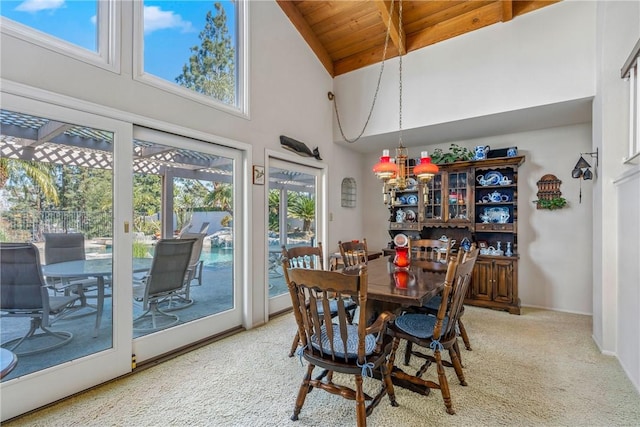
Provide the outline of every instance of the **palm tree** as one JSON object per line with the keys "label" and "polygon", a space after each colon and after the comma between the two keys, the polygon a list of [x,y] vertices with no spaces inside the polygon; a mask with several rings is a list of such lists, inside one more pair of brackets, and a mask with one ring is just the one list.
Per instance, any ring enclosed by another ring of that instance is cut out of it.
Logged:
{"label": "palm tree", "polygon": [[315,219],[315,200],[310,196],[297,193],[289,205],[288,213],[290,217],[302,220],[303,222],[303,232],[309,232],[311,228],[311,224]]}
{"label": "palm tree", "polygon": [[228,212],[233,216],[233,188],[231,184],[225,183],[216,183],[213,191],[206,195],[204,201],[206,205],[220,209],[220,210]]}
{"label": "palm tree", "polygon": [[269,227],[268,225],[270,231],[278,232],[279,230],[280,191],[276,189],[270,189],[268,197],[269,221]]}
{"label": "palm tree", "polygon": [[54,204],[59,204],[58,190],[55,184],[55,177],[54,166],[51,164],[32,161],[28,161],[16,159],[0,158],[0,189],[3,189],[8,183],[22,186],[24,188],[33,187],[40,192],[44,199]]}

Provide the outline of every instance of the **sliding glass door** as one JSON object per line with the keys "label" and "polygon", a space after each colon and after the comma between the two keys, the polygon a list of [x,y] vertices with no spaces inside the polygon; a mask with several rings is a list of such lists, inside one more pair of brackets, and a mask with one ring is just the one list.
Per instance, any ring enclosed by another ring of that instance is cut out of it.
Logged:
{"label": "sliding glass door", "polygon": [[169,239],[195,239],[194,249],[182,288],[168,297],[153,295],[159,277],[153,278],[153,270],[133,274],[133,322],[134,352],[138,363],[241,325],[241,272],[241,222],[233,220],[242,210],[242,195],[241,156],[239,151],[193,139],[148,129],[135,127],[134,132],[133,155],[133,215],[134,219],[133,266],[141,264],[146,257],[153,264],[158,242]]}
{"label": "sliding glass door", "polygon": [[[75,299],[74,305],[58,313],[47,310],[31,313],[19,310],[20,298],[11,299],[8,278],[2,277],[2,309],[0,319],[2,349],[16,354],[18,364],[1,381],[3,420],[59,399],[130,371],[131,344],[130,327],[125,320],[131,317],[131,310],[115,302],[130,299],[131,267],[131,240],[127,230],[131,209],[131,192],[126,177],[131,164],[131,126],[125,123],[78,111],[3,93],[0,145],[0,242],[33,244],[38,253],[45,293],[31,294],[40,298],[29,303],[53,306],[65,298]],[[23,294],[23,284],[19,275],[12,282],[17,293]],[[0,260],[4,272],[12,271],[11,260],[4,258]],[[65,241],[62,249],[48,247],[60,239]],[[61,256],[74,244],[71,260]],[[31,326],[36,334],[19,343],[20,338],[28,334]],[[35,263],[24,258],[14,261]]]}
{"label": "sliding glass door", "polygon": [[281,253],[283,244],[287,247],[298,246],[317,246],[319,240],[322,235],[320,216],[322,201],[321,195],[322,179],[322,169],[315,168],[297,163],[271,158],[269,162],[268,175],[268,223],[267,280],[269,303],[269,313],[275,313],[287,308],[291,305],[288,289],[283,276]]}

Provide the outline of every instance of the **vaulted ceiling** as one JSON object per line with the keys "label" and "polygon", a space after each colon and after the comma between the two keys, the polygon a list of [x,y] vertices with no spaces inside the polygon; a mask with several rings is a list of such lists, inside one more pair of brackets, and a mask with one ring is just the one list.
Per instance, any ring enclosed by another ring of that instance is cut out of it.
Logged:
{"label": "vaulted ceiling", "polygon": [[431,45],[496,23],[509,21],[534,10],[556,3],[561,0],[452,0],[440,1],[420,0],[416,1],[402,0],[403,18],[399,20],[399,0],[395,1],[390,15],[391,0],[345,0],[331,1],[309,0],[277,0],[278,3],[332,77],[383,61],[387,30],[390,26],[389,39],[386,54],[387,59]]}

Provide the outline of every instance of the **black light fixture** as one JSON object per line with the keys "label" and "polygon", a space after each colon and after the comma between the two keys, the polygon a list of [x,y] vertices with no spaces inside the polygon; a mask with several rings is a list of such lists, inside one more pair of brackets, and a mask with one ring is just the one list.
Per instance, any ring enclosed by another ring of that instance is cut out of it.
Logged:
{"label": "black light fixture", "polygon": [[[595,166],[597,171],[598,161],[598,147],[595,152],[585,153],[580,153],[580,157],[574,168],[571,173],[572,177],[576,179],[589,180],[593,180],[593,173],[590,168],[593,167],[584,159],[583,155],[588,155],[595,159]],[[579,201],[581,204],[581,181],[580,184],[580,190]]]}

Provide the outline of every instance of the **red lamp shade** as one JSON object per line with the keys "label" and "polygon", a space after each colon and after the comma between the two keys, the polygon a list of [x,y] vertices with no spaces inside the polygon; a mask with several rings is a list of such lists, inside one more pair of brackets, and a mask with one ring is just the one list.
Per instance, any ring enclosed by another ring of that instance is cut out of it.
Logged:
{"label": "red lamp shade", "polygon": [[421,180],[428,180],[432,178],[439,170],[438,165],[431,163],[431,159],[426,151],[421,153],[420,164],[416,165],[413,169],[413,173]]}
{"label": "red lamp shade", "polygon": [[379,179],[385,180],[393,178],[397,175],[398,166],[390,161],[389,150],[383,150],[383,154],[380,158],[380,162],[374,165],[373,171]]}

